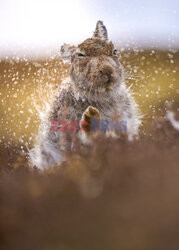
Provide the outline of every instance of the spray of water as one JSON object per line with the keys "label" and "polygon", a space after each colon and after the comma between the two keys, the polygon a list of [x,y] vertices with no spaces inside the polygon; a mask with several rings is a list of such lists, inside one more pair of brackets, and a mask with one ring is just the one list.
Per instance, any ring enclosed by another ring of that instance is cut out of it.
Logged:
{"label": "spray of water", "polygon": [[[9,58],[7,57],[0,61],[0,110],[1,114],[0,127],[0,142],[6,146],[13,145],[20,147],[22,151],[26,151],[27,149],[32,147],[37,137],[40,124],[42,124],[49,109],[55,92],[63,79],[68,75],[69,65],[63,63],[57,54],[55,56],[39,60],[15,57]],[[134,48],[132,51],[130,48],[120,48],[121,54],[121,61],[126,72],[126,84],[132,89],[135,98],[141,110],[144,117],[144,125],[150,125],[152,117],[157,113],[161,112],[164,106],[166,100],[173,102],[177,101],[179,91],[177,83],[179,76],[177,61],[179,54],[176,50],[170,49],[167,51],[162,51],[155,49],[146,50]]]}

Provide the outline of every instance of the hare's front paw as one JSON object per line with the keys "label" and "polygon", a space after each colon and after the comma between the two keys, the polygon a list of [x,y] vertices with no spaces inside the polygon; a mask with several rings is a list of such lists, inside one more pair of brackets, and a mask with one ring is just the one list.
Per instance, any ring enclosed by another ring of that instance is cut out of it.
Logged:
{"label": "hare's front paw", "polygon": [[101,116],[99,110],[97,108],[90,106],[89,106],[84,112],[82,116],[81,122],[81,126],[80,124],[82,130],[86,132],[89,132],[93,130],[92,127],[92,123],[93,121],[97,121],[100,122],[101,118]]}

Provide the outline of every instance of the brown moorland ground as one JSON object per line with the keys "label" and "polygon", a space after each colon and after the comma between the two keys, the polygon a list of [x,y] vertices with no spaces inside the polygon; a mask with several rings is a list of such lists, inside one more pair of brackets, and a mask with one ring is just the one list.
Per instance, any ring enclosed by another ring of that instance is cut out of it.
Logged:
{"label": "brown moorland ground", "polygon": [[0,169],[0,249],[5,250],[33,249],[62,250],[71,249],[75,250],[92,249],[100,250],[133,249],[166,250],[170,249],[174,250],[179,248],[179,157],[179,133],[173,129],[169,123],[161,119],[157,119],[150,136],[142,136],[138,141],[128,142],[125,138],[118,140],[100,137],[95,141],[92,147],[76,148],[75,152],[69,153],[67,162],[62,165],[42,172],[28,166],[25,155],[13,155],[10,147],[1,153],[1,159],[7,158],[11,159],[10,164],[2,161]]}

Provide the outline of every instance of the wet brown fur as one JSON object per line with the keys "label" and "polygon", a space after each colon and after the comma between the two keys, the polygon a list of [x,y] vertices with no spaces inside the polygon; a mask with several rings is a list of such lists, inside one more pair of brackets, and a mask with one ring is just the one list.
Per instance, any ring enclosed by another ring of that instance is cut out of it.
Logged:
{"label": "wet brown fur", "polygon": [[[123,77],[123,68],[118,57],[114,52],[114,47],[113,43],[108,41],[107,36],[107,31],[101,20],[97,24],[97,28],[95,33],[95,37],[87,39],[76,48],[71,46],[70,45],[68,50],[68,45],[62,46],[62,55],[65,59],[69,57],[71,61],[70,78],[63,82],[59,88],[55,97],[51,110],[43,124],[41,130],[37,139],[37,143],[31,154],[32,161],[41,168],[43,168],[59,164],[63,157],[61,156],[63,151],[70,150],[72,144],[68,133],[56,131],[50,131],[50,127],[51,119],[57,119],[68,122],[84,120],[90,122],[90,119],[94,116],[100,116],[102,120],[109,121],[113,120],[114,114],[117,120],[127,121],[127,130],[130,140],[138,133],[138,128],[140,124],[140,120],[137,114],[135,102],[125,85]],[[87,135],[85,131],[82,132],[77,129],[76,135],[80,137],[82,142],[86,144],[86,139]],[[89,106],[95,112],[89,113]],[[96,37],[99,31],[99,38]],[[90,129],[90,124],[88,126]]]}
{"label": "wet brown fur", "polygon": [[[114,44],[113,46],[112,42],[107,42],[98,38],[89,38],[79,45],[78,48],[82,51],[84,51],[85,55],[90,56],[101,56],[99,55],[113,56]],[[95,43],[95,47],[94,45]]]}

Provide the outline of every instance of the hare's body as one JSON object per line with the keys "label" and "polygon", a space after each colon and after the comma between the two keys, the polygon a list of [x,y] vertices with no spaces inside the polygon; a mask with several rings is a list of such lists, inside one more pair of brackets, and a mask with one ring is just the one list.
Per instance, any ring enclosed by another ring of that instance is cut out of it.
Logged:
{"label": "hare's body", "polygon": [[64,81],[60,87],[54,103],[54,108],[50,116],[50,119],[55,119],[64,120],[64,111],[65,113],[65,118],[67,122],[74,121],[80,121],[85,110],[90,106],[92,106],[98,109],[101,115],[102,120],[110,121],[117,116],[120,120],[127,121],[127,125],[128,135],[132,137],[132,136],[137,135],[138,131],[138,127],[140,123],[137,114],[137,110],[136,105],[134,101],[124,83],[119,83],[116,88],[112,88],[108,92],[104,92],[100,91],[95,93],[86,93],[86,91],[82,92],[79,95],[78,89],[76,89],[73,82],[69,78],[68,81]]}
{"label": "hare's body", "polygon": [[[53,119],[65,120],[68,124],[72,121],[79,121],[83,120],[89,122],[97,115],[101,119],[107,121],[113,120],[115,115],[119,121],[127,121],[127,132],[129,139],[138,134],[138,128],[140,124],[140,120],[137,114],[136,104],[130,94],[123,81],[123,69],[118,59],[117,52],[114,48],[113,44],[107,40],[107,30],[101,21],[99,21],[93,38],[86,40],[76,48],[72,46],[70,47],[66,45],[61,48],[62,56],[66,59],[70,58],[71,62],[70,77],[63,82],[59,88],[50,112],[47,117],[45,124],[42,124],[41,131],[39,134],[38,141],[30,154],[33,164],[40,168],[57,165],[59,163],[63,160],[63,150],[67,150],[71,146],[70,135],[63,131],[50,131],[51,121]],[[88,131],[79,132],[79,128],[76,132],[80,137],[84,139],[84,135],[89,135]]]}

